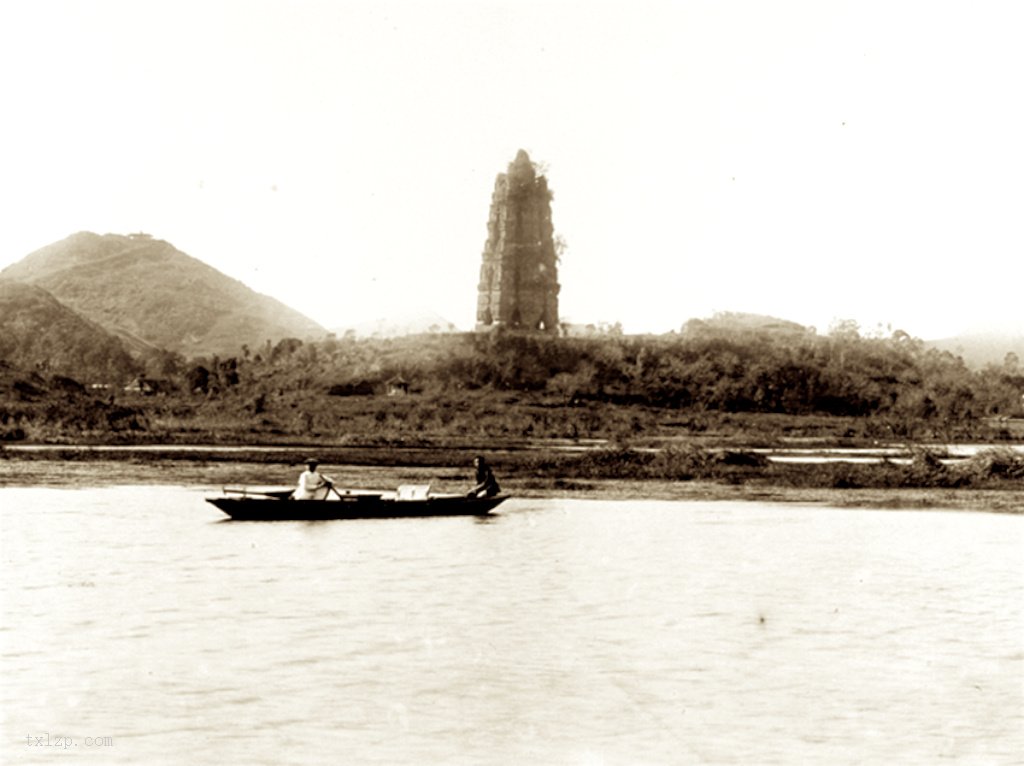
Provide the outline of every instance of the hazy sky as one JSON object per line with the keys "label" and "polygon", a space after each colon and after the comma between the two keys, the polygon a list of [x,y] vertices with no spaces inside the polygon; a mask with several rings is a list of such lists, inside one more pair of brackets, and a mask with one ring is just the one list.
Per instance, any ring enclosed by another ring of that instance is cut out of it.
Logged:
{"label": "hazy sky", "polygon": [[548,169],[555,229],[569,243],[560,267],[562,317],[575,322],[621,321],[627,331],[666,331],[717,310],[768,313],[826,329],[835,317],[887,324],[927,339],[981,326],[1024,328],[1024,2],[959,2],[688,2],[446,2],[29,0],[0,4],[0,268],[76,231],[148,232],[332,328],[427,308],[468,329],[474,322],[476,284],[493,182],[522,147]]}

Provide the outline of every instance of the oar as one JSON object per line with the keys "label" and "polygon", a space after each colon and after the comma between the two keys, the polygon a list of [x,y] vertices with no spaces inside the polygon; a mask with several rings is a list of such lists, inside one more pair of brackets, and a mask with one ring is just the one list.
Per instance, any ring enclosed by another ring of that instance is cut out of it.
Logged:
{"label": "oar", "polygon": [[259,496],[270,497],[281,500],[285,499],[291,495],[294,490],[281,490],[265,491],[253,490],[246,488],[240,488],[222,487],[223,494],[235,494]]}
{"label": "oar", "polygon": [[333,482],[324,480],[327,486],[328,490],[322,499],[323,501],[327,500],[329,496],[331,491],[334,491],[341,499],[341,495],[338,492],[334,487]]}

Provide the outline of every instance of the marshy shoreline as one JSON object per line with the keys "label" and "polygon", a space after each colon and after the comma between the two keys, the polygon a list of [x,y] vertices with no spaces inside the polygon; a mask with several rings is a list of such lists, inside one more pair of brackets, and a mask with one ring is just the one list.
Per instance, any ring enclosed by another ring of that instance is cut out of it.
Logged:
{"label": "marshy shoreline", "polygon": [[0,450],[0,487],[17,486],[85,487],[114,484],[176,484],[211,489],[227,485],[286,485],[292,483],[305,456],[317,455],[325,472],[347,487],[391,487],[401,483],[428,483],[440,491],[458,491],[472,483],[470,460],[480,452],[491,460],[504,491],[520,498],[558,497],[621,500],[750,501],[872,509],[936,509],[1024,514],[1024,453],[1011,447],[983,447],[970,457],[951,460],[942,445],[906,445],[899,459],[884,456],[873,462],[851,462],[838,457],[827,462],[775,462],[759,450],[686,443],[655,449],[603,444],[579,445],[554,440],[551,444],[498,443],[487,449],[472,443],[343,446],[298,444],[244,445],[21,444]]}

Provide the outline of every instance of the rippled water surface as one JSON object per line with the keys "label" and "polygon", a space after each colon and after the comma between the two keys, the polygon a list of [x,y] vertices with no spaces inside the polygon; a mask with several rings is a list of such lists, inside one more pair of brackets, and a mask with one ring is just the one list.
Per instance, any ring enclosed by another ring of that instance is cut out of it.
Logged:
{"label": "rippled water surface", "polygon": [[[1020,517],[972,513],[868,511],[746,503],[511,500],[490,520],[468,518],[261,524],[224,521],[198,490],[169,486],[0,489],[3,570],[1,638],[3,763],[338,764],[1020,763],[1024,746],[1024,526]],[[86,747],[85,737],[111,737],[110,744]]]}

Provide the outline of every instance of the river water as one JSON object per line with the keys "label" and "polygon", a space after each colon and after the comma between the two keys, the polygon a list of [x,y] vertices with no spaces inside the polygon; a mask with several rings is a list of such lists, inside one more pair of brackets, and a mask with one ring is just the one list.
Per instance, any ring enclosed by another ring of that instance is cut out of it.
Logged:
{"label": "river water", "polygon": [[3,562],[0,688],[3,763],[191,764],[1021,764],[1024,740],[1024,519],[1016,516],[930,511],[872,511],[755,503],[512,499],[486,520],[468,518],[263,524],[224,521],[199,489],[176,486],[120,486],[109,477],[102,487],[0,487]]}

